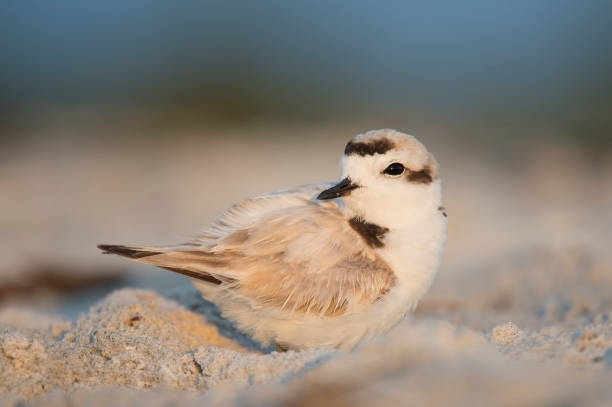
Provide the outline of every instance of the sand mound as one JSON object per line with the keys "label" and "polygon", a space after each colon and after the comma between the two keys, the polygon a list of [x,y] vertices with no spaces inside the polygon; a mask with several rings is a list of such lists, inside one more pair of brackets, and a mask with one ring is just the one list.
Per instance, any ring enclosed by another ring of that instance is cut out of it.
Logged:
{"label": "sand mound", "polygon": [[329,349],[281,353],[261,353],[241,336],[231,337],[231,327],[210,324],[217,317],[214,308],[199,298],[195,289],[172,294],[181,305],[148,291],[127,289],[114,292],[73,323],[8,310],[0,315],[0,388],[4,405],[16,405],[25,399],[32,405],[152,405],[209,403],[224,405],[394,405],[400,401],[427,405],[518,404],[564,404],[598,405],[612,396],[609,384],[612,377],[612,323],[600,317],[598,321],[576,329],[557,324],[538,330],[524,330],[509,322],[484,333],[428,317],[405,321],[387,335],[352,352],[340,352]]}
{"label": "sand mound", "polygon": [[5,313],[5,322],[0,325],[0,392],[27,398],[55,390],[70,391],[85,387],[116,386],[138,389],[155,387],[180,390],[205,390],[226,382],[248,384],[270,382],[302,370],[306,365],[313,366],[330,351],[319,351],[260,354],[248,353],[244,346],[221,335],[216,327],[208,323],[205,317],[190,311],[151,292],[136,290],[121,290],[113,293],[83,316],[75,324],[53,321],[45,324],[43,319],[32,316],[20,319],[29,322],[24,325],[16,325],[9,321],[18,319],[14,313]]}

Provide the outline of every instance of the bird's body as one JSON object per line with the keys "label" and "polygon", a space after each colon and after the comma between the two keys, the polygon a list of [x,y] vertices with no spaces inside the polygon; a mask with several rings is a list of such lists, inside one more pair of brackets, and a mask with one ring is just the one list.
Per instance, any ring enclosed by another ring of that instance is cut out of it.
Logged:
{"label": "bird's body", "polygon": [[327,345],[347,349],[389,329],[413,309],[430,286],[438,269],[446,235],[446,216],[441,206],[441,190],[436,161],[415,138],[390,130],[379,130],[355,137],[346,147],[342,162],[343,180],[336,184],[310,185],[249,198],[232,206],[207,230],[190,242],[171,247],[99,246],[102,250],[187,275],[206,298],[219,306],[223,315],[263,344],[274,343],[286,349],[301,349]]}

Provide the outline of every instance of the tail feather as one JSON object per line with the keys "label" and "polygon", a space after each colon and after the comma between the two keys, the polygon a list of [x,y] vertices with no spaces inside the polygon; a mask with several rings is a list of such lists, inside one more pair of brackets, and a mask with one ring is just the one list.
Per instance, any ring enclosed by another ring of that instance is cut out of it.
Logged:
{"label": "tail feather", "polygon": [[[205,268],[221,264],[219,260],[215,260],[213,255],[203,252],[191,250],[168,250],[168,248],[143,247],[119,245],[110,245],[103,244],[96,246],[106,254],[114,254],[134,260],[146,263],[193,278],[217,285],[235,282],[235,279],[227,276],[223,276],[199,269],[200,267]],[[155,258],[147,259],[153,256],[160,256]],[[199,263],[198,267],[193,263]]]}
{"label": "tail feather", "polygon": [[138,259],[155,255],[161,254],[161,251],[152,251],[147,248],[143,248],[133,247],[121,245],[108,245],[103,244],[96,246],[100,249],[105,253],[110,254],[115,254],[132,259]]}

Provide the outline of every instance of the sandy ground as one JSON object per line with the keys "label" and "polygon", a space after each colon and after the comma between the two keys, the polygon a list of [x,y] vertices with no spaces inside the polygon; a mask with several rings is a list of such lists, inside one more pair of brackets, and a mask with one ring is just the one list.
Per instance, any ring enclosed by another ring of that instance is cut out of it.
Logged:
{"label": "sandy ground", "polygon": [[[436,405],[608,405],[612,399],[612,255],[608,247],[612,237],[612,164],[604,162],[595,166],[570,149],[553,146],[521,153],[512,165],[484,158],[481,152],[445,144],[442,139],[423,137],[442,164],[445,204],[449,217],[449,239],[440,276],[414,315],[388,334],[350,353],[326,349],[281,353],[259,347],[237,331],[181,277],[96,253],[96,243],[133,243],[158,244],[179,241],[203,227],[233,201],[254,193],[338,177],[337,160],[347,137],[338,130],[319,133],[305,145],[280,137],[269,139],[258,133],[246,138],[225,136],[203,143],[189,137],[180,142],[154,141],[143,146],[125,142],[106,145],[60,141],[44,146],[22,146],[0,161],[0,184],[12,199],[0,199],[0,272],[5,289],[0,304],[0,405],[31,405],[202,405],[397,405],[401,403]],[[76,294],[60,290],[65,284],[37,285],[37,264],[50,265],[51,281],[75,281],[101,288],[98,277],[119,278],[103,290],[78,302],[65,302]]]}
{"label": "sandy ground", "polygon": [[111,294],[75,322],[53,321],[34,315],[20,315],[5,311],[0,317],[2,324],[0,348],[0,388],[5,405],[14,405],[24,397],[30,405],[104,405],[108,404],[140,405],[147,399],[154,405],[208,403],[224,405],[395,405],[399,402],[433,405],[603,405],[612,398],[612,324],[603,313],[590,322],[558,322],[536,329],[524,329],[512,323],[503,324],[483,332],[435,318],[419,317],[404,322],[379,340],[351,352],[340,352],[329,349],[280,353],[259,353],[243,337],[233,341],[224,336],[203,315],[210,307],[198,299],[194,289],[173,294],[175,302],[144,290],[120,290]]}

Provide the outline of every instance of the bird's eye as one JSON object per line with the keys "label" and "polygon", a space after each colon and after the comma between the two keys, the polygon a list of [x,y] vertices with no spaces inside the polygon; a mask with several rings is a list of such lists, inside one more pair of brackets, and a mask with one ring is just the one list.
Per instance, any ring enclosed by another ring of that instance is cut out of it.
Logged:
{"label": "bird's eye", "polygon": [[383,172],[384,174],[391,175],[401,175],[404,171],[404,166],[400,163],[391,163]]}

